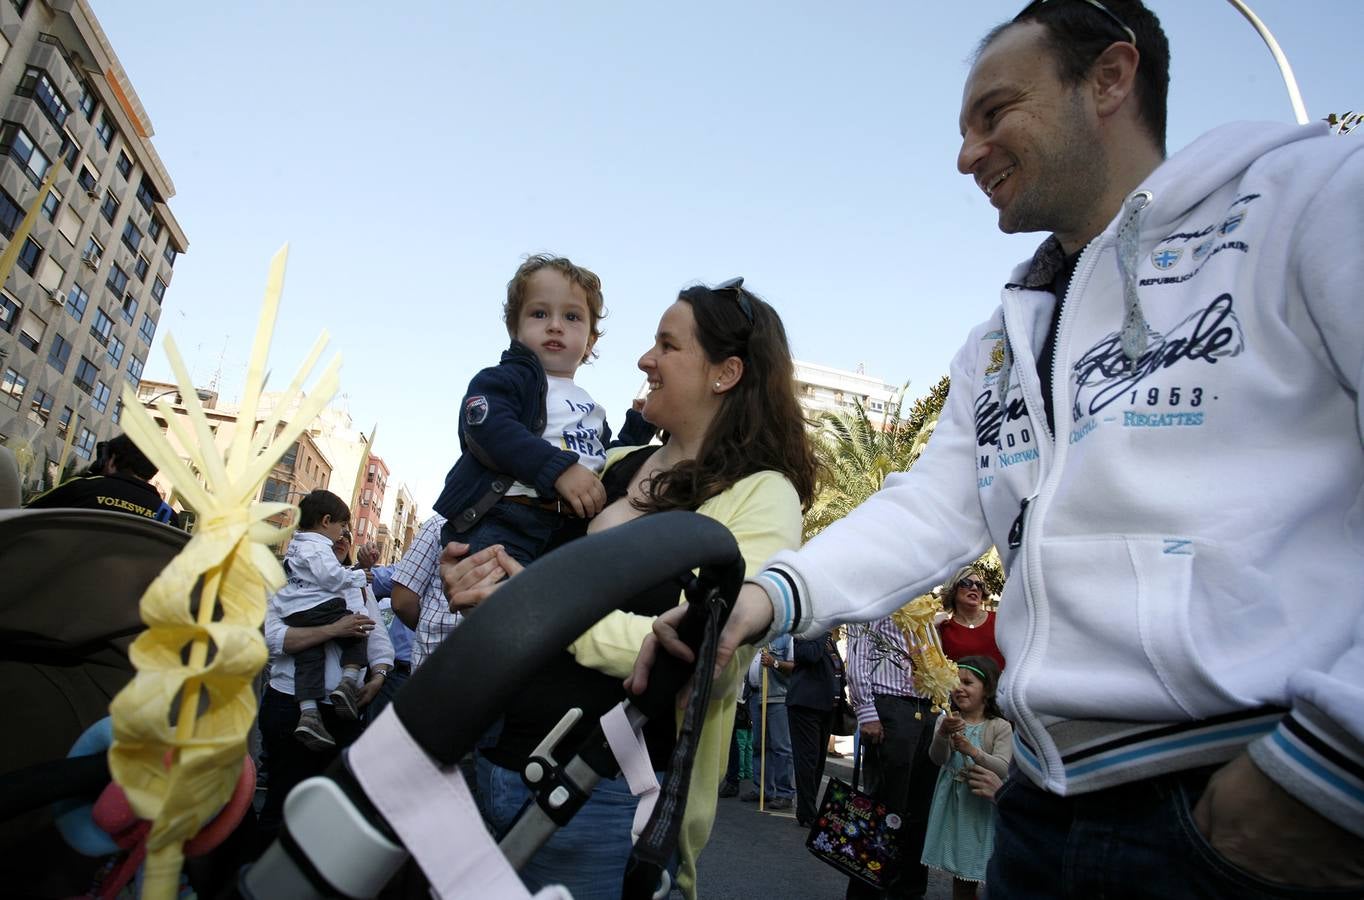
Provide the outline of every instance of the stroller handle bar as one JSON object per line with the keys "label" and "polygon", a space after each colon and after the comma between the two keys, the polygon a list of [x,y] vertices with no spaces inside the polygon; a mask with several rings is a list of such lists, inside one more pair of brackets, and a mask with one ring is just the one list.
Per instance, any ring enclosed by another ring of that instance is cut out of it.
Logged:
{"label": "stroller handle bar", "polygon": [[[646,589],[700,567],[700,581],[715,585],[731,603],[744,578],[744,562],[733,535],[722,524],[694,512],[671,511],[643,517],[623,526],[581,538],[537,560],[475,610],[415,673],[392,702],[395,711],[415,741],[436,761],[446,766],[455,764],[499,717],[522,684],[542,667],[548,655],[563,649],[624,601]],[[669,708],[691,669],[689,664],[663,654],[648,692],[636,701],[645,709]]]}

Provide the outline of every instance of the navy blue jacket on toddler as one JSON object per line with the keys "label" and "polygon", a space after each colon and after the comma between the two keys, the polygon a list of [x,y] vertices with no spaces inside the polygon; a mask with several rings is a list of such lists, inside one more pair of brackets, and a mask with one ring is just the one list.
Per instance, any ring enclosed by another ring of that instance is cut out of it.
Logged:
{"label": "navy blue jacket on toddler", "polygon": [[[470,553],[500,542],[511,556],[526,565],[539,556],[564,519],[554,487],[556,480],[585,453],[602,453],[607,446],[645,444],[653,437],[654,429],[634,410],[629,411],[620,440],[611,443],[610,428],[603,423],[600,435],[563,436],[564,447],[557,446],[542,436],[547,422],[548,381],[543,365],[530,349],[514,338],[497,365],[482,370],[473,378],[461,404],[459,432],[462,455],[447,476],[445,485],[433,509],[448,520],[440,535],[443,542],[457,541],[470,545]],[[507,492],[517,483],[535,488],[537,497],[509,496]]]}

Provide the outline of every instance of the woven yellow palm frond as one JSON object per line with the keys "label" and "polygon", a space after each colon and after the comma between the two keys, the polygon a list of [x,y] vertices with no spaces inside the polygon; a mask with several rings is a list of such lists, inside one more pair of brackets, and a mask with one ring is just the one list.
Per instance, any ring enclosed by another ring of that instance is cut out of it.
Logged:
{"label": "woven yellow palm frond", "polygon": [[957,665],[944,654],[934,622],[936,615],[943,610],[939,599],[930,593],[918,597],[891,615],[891,621],[905,636],[912,664],[912,678],[915,689],[920,695],[932,699],[931,711],[938,712],[950,709],[950,693],[960,684]]}
{"label": "woven yellow palm frond", "polygon": [[[332,398],[339,387],[340,355],[333,357],[306,398],[301,391],[327,344],[323,333],[273,413],[251,433],[267,372],[266,363],[283,286],[287,244],[272,260],[234,439],[224,460],[219,454],[206,416],[172,337],[164,343],[188,416],[180,418],[163,399],[156,406],[190,459],[185,463],[128,385],[123,389],[123,429],[168,479],[197,517],[193,538],[142,595],[140,610],[147,629],[133,644],[129,655],[138,673],[110,704],[115,739],[109,754],[110,770],[138,816],[151,822],[142,895],[150,900],[176,897],[185,843],[218,813],[236,787],[257,705],[251,683],[268,658],[261,631],[268,595],[284,583],[284,572],[268,546],[286,539],[292,529],[270,525],[267,518],[293,508],[289,504],[255,502],[268,472]],[[302,398],[296,414],[281,429],[280,412]]]}

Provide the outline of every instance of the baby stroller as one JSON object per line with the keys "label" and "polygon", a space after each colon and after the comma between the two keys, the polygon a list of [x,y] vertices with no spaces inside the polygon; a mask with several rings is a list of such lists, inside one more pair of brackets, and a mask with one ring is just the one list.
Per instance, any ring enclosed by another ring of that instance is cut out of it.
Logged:
{"label": "baby stroller", "polygon": [[[581,747],[558,746],[574,721],[572,712],[537,748],[522,775],[534,796],[495,846],[478,816],[455,765],[499,717],[501,709],[550,654],[561,649],[625,599],[653,585],[676,579],[683,583],[690,605],[682,633],[697,653],[697,676],[675,751],[649,821],[636,842],[622,889],[622,898],[664,897],[670,888],[665,870],[675,850],[697,737],[709,695],[716,640],[743,578],[744,564],[732,535],[717,522],[692,513],[669,511],[575,541],[570,552],[552,552],[527,569],[469,617],[407,683],[391,705],[323,776],[301,783],[286,800],[284,831],[257,861],[244,868],[232,891],[250,899],[377,896],[412,858],[436,897],[530,897],[513,872],[580,808],[599,780],[639,770],[640,760],[629,753],[629,732],[651,717],[675,715],[677,693],[692,675],[692,665],[665,656],[653,670],[648,691],[609,714]],[[567,897],[551,888],[544,896]]]}

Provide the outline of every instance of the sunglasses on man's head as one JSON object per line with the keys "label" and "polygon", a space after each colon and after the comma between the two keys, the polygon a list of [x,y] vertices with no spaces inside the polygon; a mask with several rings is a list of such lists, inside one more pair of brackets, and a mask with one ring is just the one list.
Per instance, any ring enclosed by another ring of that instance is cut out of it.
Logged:
{"label": "sunglasses on man's head", "polygon": [[974,579],[964,579],[957,584],[958,589],[966,588],[967,589],[974,589],[983,594],[986,586],[982,581]]}
{"label": "sunglasses on man's head", "polygon": [[[1137,47],[1137,41],[1134,31],[1121,19],[1098,0],[1071,0],[1071,2],[1081,2],[1103,13],[1110,21],[1118,26],[1126,35],[1130,43]],[[1017,22],[1038,12],[1050,2],[1064,2],[1064,0],[1034,0],[1015,16],[1013,21]]]}

